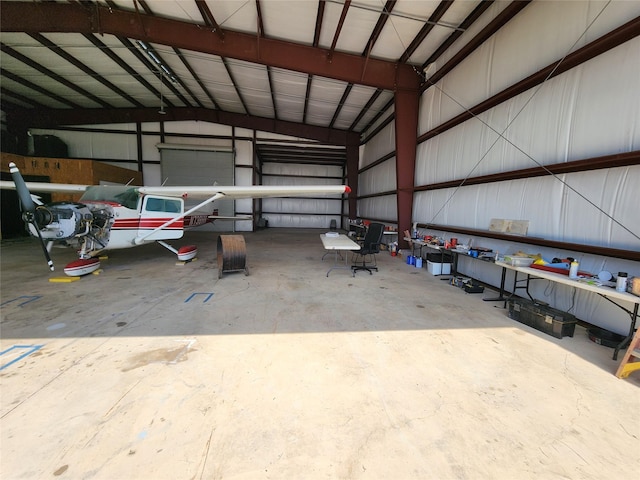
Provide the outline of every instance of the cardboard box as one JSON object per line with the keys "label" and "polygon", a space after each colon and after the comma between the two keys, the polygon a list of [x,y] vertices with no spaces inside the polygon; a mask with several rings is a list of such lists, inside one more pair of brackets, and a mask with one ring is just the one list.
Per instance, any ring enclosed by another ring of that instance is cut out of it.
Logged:
{"label": "cardboard box", "polygon": [[438,263],[432,262],[428,260],[427,263],[427,268],[429,272],[433,275],[449,275],[451,272],[451,263]]}

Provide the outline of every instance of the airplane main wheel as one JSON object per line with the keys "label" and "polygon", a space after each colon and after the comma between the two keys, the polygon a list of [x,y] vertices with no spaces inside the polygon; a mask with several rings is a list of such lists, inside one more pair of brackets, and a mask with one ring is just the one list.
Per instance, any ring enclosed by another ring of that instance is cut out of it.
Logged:
{"label": "airplane main wheel", "polygon": [[178,251],[178,259],[181,261],[187,261],[191,260],[196,257],[197,253],[197,247],[194,245],[188,245],[190,246],[185,246],[181,247]]}
{"label": "airplane main wheel", "polygon": [[100,260],[97,258],[92,258],[88,259],[80,259],[70,263],[66,265],[64,269],[64,273],[69,276],[76,277],[83,276],[93,272],[97,270],[100,266]]}

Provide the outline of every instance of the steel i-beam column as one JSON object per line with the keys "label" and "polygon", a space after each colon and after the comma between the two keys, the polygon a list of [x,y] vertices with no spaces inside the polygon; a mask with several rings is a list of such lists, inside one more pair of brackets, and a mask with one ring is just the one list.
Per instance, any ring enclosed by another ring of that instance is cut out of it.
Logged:
{"label": "steel i-beam column", "polygon": [[400,248],[407,248],[408,244],[403,239],[402,231],[411,229],[415,173],[419,101],[419,94],[417,90],[397,90],[394,97],[395,105],[395,129],[396,151],[397,213],[399,235],[398,237]]}
{"label": "steel i-beam column", "polygon": [[359,178],[359,143],[348,141],[346,145],[347,169],[347,185],[351,188],[351,192],[348,197],[348,216],[349,220],[354,220],[357,216],[358,176]]}

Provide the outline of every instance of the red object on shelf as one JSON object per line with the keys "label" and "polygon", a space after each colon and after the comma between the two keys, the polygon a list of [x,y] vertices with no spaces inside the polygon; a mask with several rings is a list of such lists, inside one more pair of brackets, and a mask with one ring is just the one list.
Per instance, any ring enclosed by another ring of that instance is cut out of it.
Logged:
{"label": "red object on shelf", "polygon": [[[545,266],[546,265],[530,264],[530,268],[542,270],[560,274],[568,276],[569,274],[569,269]],[[578,275],[587,276],[591,276],[590,272],[578,271]]]}

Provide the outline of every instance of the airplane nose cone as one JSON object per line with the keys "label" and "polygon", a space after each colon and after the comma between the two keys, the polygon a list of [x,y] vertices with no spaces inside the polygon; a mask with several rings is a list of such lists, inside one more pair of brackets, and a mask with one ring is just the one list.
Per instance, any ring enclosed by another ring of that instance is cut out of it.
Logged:
{"label": "airplane nose cone", "polygon": [[351,188],[349,186],[345,186],[345,193],[347,194],[351,193]]}

